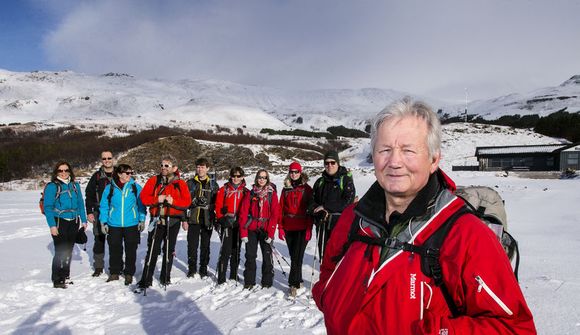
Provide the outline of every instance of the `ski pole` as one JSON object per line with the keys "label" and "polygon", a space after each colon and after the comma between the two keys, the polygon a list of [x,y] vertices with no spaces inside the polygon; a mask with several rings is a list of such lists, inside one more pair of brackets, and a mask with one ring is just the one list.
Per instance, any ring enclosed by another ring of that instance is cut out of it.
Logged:
{"label": "ski pole", "polygon": [[165,199],[164,203],[166,211],[165,214],[165,225],[166,229],[165,244],[165,273],[164,290],[166,291],[167,286],[169,279],[169,212],[168,203]]}
{"label": "ski pole", "polygon": [[320,232],[317,228],[317,231],[315,237],[314,249],[313,256],[312,271],[311,276],[310,287],[310,291],[312,291],[313,284],[315,272],[316,261],[317,259],[316,254],[318,250],[318,236],[320,233]]}
{"label": "ski pole", "polygon": [[[144,284],[146,285],[149,280],[149,279],[151,272],[151,267],[152,255],[154,251],[154,247],[157,234],[158,226],[158,224],[156,223],[153,234],[151,245],[149,252],[149,256],[146,264],[146,268],[147,270],[145,274],[145,280]],[[148,287],[144,287],[143,294],[144,292],[144,296],[147,296],[146,292],[147,288]]]}
{"label": "ski pole", "polygon": [[271,244],[272,248],[275,252],[275,253],[279,255],[289,267],[291,267],[290,263],[286,260],[284,256],[276,249],[278,248],[275,248],[274,243],[272,240]]}
{"label": "ski pole", "polygon": [[[273,252],[274,257],[275,257],[278,264],[281,270],[284,277],[287,278],[286,273],[283,269],[283,268],[279,259],[278,254],[277,252]],[[272,250],[277,251],[273,245],[273,240],[270,244],[270,245],[272,248]]]}

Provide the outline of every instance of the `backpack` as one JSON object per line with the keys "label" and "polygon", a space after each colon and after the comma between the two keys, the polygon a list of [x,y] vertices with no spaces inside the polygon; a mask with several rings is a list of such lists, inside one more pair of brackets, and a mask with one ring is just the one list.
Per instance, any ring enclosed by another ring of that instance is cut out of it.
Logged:
{"label": "backpack", "polygon": [[517,281],[519,265],[519,252],[517,242],[507,231],[507,218],[504,201],[496,190],[483,186],[458,187],[456,195],[464,200],[466,205],[452,215],[420,246],[400,241],[395,238],[376,238],[358,235],[360,217],[356,215],[349,231],[347,241],[343,247],[341,254],[334,258],[334,262],[343,257],[352,243],[358,241],[369,244],[412,252],[421,255],[421,271],[428,277],[433,278],[436,286],[440,288],[450,310],[454,318],[465,313],[456,305],[443,281],[442,269],[439,258],[439,252],[449,231],[455,223],[462,215],[471,213],[475,215],[495,233],[511,261],[515,254],[516,258],[514,269],[514,274]]}
{"label": "backpack", "polygon": [[[110,185],[111,190],[108,195],[107,199],[108,201],[108,206],[110,210],[111,206],[111,201],[114,191],[115,187],[114,187],[111,182],[109,185]],[[136,199],[138,200],[137,189],[136,184],[134,183],[130,186],[132,186],[132,190],[134,194]]]}
{"label": "backpack", "polygon": [[[44,204],[44,196],[47,186],[51,183],[52,183],[56,184],[57,190],[55,196],[55,202],[60,197],[62,188],[59,182],[50,182],[45,185],[45,186],[42,192],[41,191],[41,196],[39,200],[39,208],[42,215],[45,215]],[[75,193],[77,192],[76,187],[76,186],[73,182],[72,186]]]}

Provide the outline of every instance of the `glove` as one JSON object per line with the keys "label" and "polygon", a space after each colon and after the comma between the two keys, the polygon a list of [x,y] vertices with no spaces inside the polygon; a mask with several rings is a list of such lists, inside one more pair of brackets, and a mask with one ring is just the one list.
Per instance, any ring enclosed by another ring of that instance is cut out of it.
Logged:
{"label": "glove", "polygon": [[139,232],[142,232],[144,230],[145,226],[145,222],[139,222],[138,224],[138,228]]}
{"label": "glove", "polygon": [[278,231],[278,236],[280,240],[284,241],[285,239],[285,233],[284,229],[280,228]]}
{"label": "glove", "polygon": [[241,240],[243,243],[248,243],[249,240],[248,237],[242,237]]}
{"label": "glove", "polygon": [[268,245],[269,244],[272,242],[272,238],[268,237],[265,239],[265,241]]}
{"label": "glove", "polygon": [[312,235],[312,229],[310,228],[311,229],[307,229],[306,232],[305,236],[305,240],[308,241],[311,239]]}
{"label": "glove", "polygon": [[101,230],[104,235],[107,235],[109,232],[109,228],[107,224],[106,223],[102,223],[104,224],[101,224]]}

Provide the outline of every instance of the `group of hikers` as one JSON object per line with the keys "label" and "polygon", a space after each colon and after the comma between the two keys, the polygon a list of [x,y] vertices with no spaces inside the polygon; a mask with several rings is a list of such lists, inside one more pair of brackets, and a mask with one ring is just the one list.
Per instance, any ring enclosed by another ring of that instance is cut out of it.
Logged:
{"label": "group of hikers", "polygon": [[[169,283],[176,238],[181,226],[188,232],[188,276],[206,276],[210,257],[209,240],[213,230],[217,230],[222,242],[217,269],[217,283],[225,282],[228,261],[230,265],[230,279],[236,280],[241,244],[245,244],[244,288],[252,288],[256,283],[256,260],[258,244],[263,255],[261,287],[271,287],[273,278],[272,242],[278,229],[278,239],[286,241],[292,263],[288,281],[290,294],[295,294],[302,282],[302,262],[306,245],[311,238],[314,223],[321,260],[320,277],[312,289],[312,296],[323,315],[328,334],[536,334],[533,318],[507,256],[498,238],[456,192],[455,182],[438,167],[441,157],[441,124],[432,108],[425,103],[406,97],[380,111],[372,121],[370,146],[376,180],[359,201],[355,201],[355,190],[352,177],[341,164],[337,152],[325,153],[324,171],[311,188],[300,164],[296,161],[290,164],[287,177],[279,191],[271,182],[269,172],[262,169],[257,172],[252,186],[247,188],[243,168],[232,167],[228,182],[220,188],[206,175],[210,163],[203,158],[196,161],[196,176],[187,182],[181,180],[176,160],[168,156],[162,159],[160,173],[148,180],[142,190],[131,177],[133,171],[130,166],[122,164],[113,169],[113,155],[109,150],[102,153],[103,166],[91,179],[87,187],[86,216],[79,186],[68,163],[58,163],[53,173],[53,182],[46,187],[46,216],[54,241],[53,281],[55,287],[66,287],[74,236],[81,222],[85,228],[88,220],[95,226],[95,277],[103,272],[103,246],[106,239],[110,250],[110,274],[107,281],[117,280],[122,271],[127,285],[131,283],[135,272],[135,252],[140,231],[145,229],[145,207],[149,207],[151,220],[148,231],[148,249],[139,287],[150,287],[157,257],[163,248],[164,258],[160,276],[160,283]],[[197,268],[197,249],[201,239],[200,263]],[[55,202],[49,199],[57,193],[61,195]],[[126,256],[122,260],[123,242]]]}
{"label": "group of hikers", "polygon": [[52,276],[54,288],[66,288],[70,270],[70,261],[77,231],[80,227],[87,228],[87,222],[92,224],[94,238],[93,253],[94,277],[99,277],[105,271],[105,245],[109,247],[109,273],[107,282],[123,279],[126,286],[134,281],[137,252],[149,208],[150,220],[148,224],[147,251],[141,278],[137,283],[138,288],[146,290],[152,283],[158,256],[164,254],[158,281],[163,285],[170,284],[177,237],[181,228],[187,232],[188,277],[207,277],[210,260],[210,241],[214,231],[218,232],[221,243],[216,269],[217,283],[222,284],[228,278],[237,282],[242,245],[245,245],[244,288],[251,289],[256,285],[256,262],[258,246],[262,255],[261,288],[272,287],[274,276],[273,256],[275,233],[278,229],[278,239],[286,242],[291,261],[288,282],[290,295],[295,296],[302,285],[303,258],[307,244],[312,237],[312,227],[316,225],[319,261],[321,260],[332,229],[341,213],[355,199],[355,188],[351,173],[341,165],[337,151],[327,152],[324,156],[325,170],[312,188],[300,163],[293,161],[288,168],[288,172],[280,191],[270,179],[270,174],[265,168],[257,171],[252,185],[247,185],[243,168],[238,166],[231,168],[227,182],[221,187],[209,176],[210,162],[206,157],[195,160],[195,176],[188,180],[182,179],[177,160],[170,155],[162,157],[159,173],[148,179],[142,188],[135,180],[133,168],[125,163],[115,166],[113,152],[106,150],[101,153],[102,165],[91,177],[86,187],[84,202],[80,187],[68,162],[60,162],[56,164],[51,181],[45,188],[44,203],[45,213],[55,245]]}

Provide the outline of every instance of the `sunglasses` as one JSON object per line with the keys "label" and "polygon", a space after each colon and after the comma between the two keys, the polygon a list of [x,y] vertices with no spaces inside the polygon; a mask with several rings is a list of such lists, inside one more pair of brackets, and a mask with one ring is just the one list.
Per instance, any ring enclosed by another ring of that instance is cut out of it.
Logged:
{"label": "sunglasses", "polygon": [[70,170],[68,169],[58,169],[57,171],[60,173],[70,173]]}
{"label": "sunglasses", "polygon": [[232,178],[242,178],[242,175],[231,175]]}
{"label": "sunglasses", "polygon": [[324,164],[325,166],[329,166],[329,165],[333,166],[337,164],[337,162],[335,161],[325,161]]}
{"label": "sunglasses", "polygon": [[291,174],[298,174],[301,172],[296,170],[292,170],[288,172]]}
{"label": "sunglasses", "polygon": [[104,160],[102,161],[111,160],[114,158],[110,157],[104,157],[100,159]]}
{"label": "sunglasses", "polygon": [[170,164],[161,164],[161,168],[170,168],[173,166]]}
{"label": "sunglasses", "polygon": [[257,179],[260,180],[266,180],[269,178],[266,176],[258,176]]}
{"label": "sunglasses", "polygon": [[134,174],[134,171],[124,171],[119,173],[123,174],[123,173],[127,175],[131,175]]}

